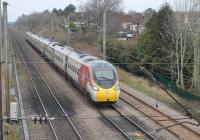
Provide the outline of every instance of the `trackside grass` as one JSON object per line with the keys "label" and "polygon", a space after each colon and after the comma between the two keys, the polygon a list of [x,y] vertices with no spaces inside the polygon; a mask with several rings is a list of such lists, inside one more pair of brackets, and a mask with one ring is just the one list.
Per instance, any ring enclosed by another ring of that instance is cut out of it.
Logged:
{"label": "trackside grass", "polygon": [[[127,72],[124,70],[118,67],[117,68],[118,72],[121,82],[122,82],[135,89],[146,95],[154,98],[166,104],[172,108],[178,111],[183,113],[179,106],[162,90],[160,88],[150,81],[147,80],[143,78]],[[198,117],[200,117],[200,103],[197,101],[189,101],[181,98],[172,93],[175,98],[179,100],[185,107]]]}

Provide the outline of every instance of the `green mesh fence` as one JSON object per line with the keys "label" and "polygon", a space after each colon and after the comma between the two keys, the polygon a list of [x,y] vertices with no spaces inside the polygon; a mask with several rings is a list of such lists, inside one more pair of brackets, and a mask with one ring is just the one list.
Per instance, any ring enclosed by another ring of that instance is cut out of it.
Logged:
{"label": "green mesh fence", "polygon": [[200,97],[195,95],[191,93],[176,86],[176,84],[175,84],[168,79],[167,79],[162,76],[158,74],[157,74],[155,75],[154,75],[157,80],[166,88],[171,91],[178,96],[188,100],[193,100],[198,101],[196,100],[200,101]]}

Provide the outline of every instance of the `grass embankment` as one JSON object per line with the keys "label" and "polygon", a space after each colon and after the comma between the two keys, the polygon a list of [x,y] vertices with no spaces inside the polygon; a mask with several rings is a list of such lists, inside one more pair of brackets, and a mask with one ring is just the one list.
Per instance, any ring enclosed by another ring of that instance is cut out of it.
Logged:
{"label": "grass embankment", "polygon": [[159,88],[151,82],[143,78],[132,74],[127,72],[124,70],[118,67],[117,66],[118,73],[121,81],[125,84],[147,95],[160,100],[160,101],[165,102],[171,103],[170,100],[170,98]]}
{"label": "grass embankment", "polygon": [[[117,69],[118,69],[119,76],[122,82],[135,89],[141,92],[162,102],[166,104],[179,112],[182,112],[182,110],[164,91],[150,81],[147,80],[143,78],[132,74],[127,72],[124,70],[118,67]],[[180,102],[189,110],[198,117],[200,117],[200,102],[198,101],[189,101],[179,97],[173,94],[174,97]]]}

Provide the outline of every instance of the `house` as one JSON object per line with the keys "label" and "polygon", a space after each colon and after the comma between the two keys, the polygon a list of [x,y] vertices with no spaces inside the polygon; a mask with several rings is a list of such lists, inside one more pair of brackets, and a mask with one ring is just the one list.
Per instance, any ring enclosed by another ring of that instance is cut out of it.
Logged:
{"label": "house", "polygon": [[144,29],[145,28],[141,25],[136,24],[132,24],[131,26],[130,24],[130,30],[135,33],[139,32],[138,31],[138,29],[140,34]]}
{"label": "house", "polygon": [[132,24],[132,16],[130,15],[126,15],[122,16],[120,20],[122,25],[122,29],[125,29],[123,30],[129,29],[131,24]]}

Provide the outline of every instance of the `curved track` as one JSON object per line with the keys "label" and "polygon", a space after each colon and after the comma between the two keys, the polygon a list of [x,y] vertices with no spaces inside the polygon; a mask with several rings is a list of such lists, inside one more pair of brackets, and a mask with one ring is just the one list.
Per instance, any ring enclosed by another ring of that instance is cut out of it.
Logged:
{"label": "curved track", "polygon": [[31,60],[27,54],[21,43],[21,42],[16,36],[16,35],[11,33],[13,39],[15,40],[16,46],[20,55],[27,72],[34,88],[40,102],[42,106],[44,115],[50,117],[62,118],[64,119],[54,120],[48,120],[49,124],[54,135],[56,140],[63,139],[78,139],[82,140],[82,138],[78,131],[70,119],[68,115],[62,106],[59,102],[55,95],[52,91],[50,87],[42,75],[37,68],[34,63],[25,63],[27,62],[31,62]]}
{"label": "curved track", "polygon": [[[167,130],[178,138],[182,139],[199,140],[200,136],[200,134],[182,124],[187,122],[183,121],[182,122],[181,124],[178,120],[177,118],[177,120],[167,115],[143,101],[136,97],[132,94],[122,89],[122,96],[120,96],[120,98],[121,100],[129,105],[140,112],[146,117],[150,119],[160,125],[163,128],[171,125],[173,126],[165,129]],[[174,125],[174,124],[178,124],[179,125]]]}

